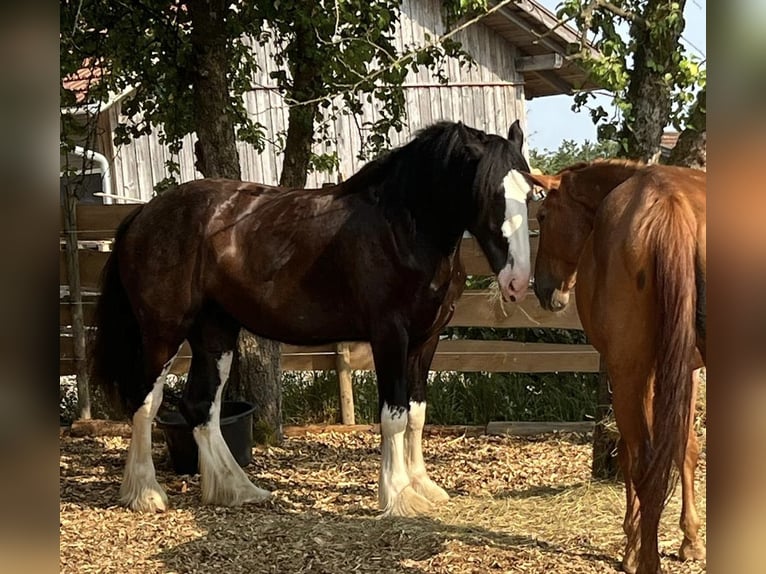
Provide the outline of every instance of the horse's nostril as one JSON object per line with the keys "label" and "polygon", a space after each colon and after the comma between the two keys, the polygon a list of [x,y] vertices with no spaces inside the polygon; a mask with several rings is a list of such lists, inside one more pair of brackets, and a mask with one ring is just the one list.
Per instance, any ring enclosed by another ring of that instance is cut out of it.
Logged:
{"label": "horse's nostril", "polygon": [[511,295],[510,298],[511,302],[516,302],[516,297],[513,295]]}

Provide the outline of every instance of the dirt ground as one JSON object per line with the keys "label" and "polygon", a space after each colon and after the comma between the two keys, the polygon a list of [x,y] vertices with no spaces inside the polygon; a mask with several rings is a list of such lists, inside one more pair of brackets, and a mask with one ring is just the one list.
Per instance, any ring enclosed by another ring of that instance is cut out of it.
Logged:
{"label": "dirt ground", "polygon": [[[344,573],[612,573],[619,569],[623,540],[624,491],[622,485],[597,483],[590,481],[590,435],[550,435],[534,438],[427,436],[424,449],[429,473],[453,498],[427,516],[415,519],[377,519],[378,436],[372,432],[314,434],[287,439],[282,447],[257,450],[247,471],[256,484],[274,492],[274,500],[264,505],[230,508],[204,507],[199,504],[199,478],[173,474],[162,443],[154,448],[159,482],[167,489],[171,510],[161,514],[140,516],[116,505],[127,440],[111,437],[61,438],[60,473],[60,573],[75,573]],[[678,528],[680,488],[663,516],[660,540],[664,568],[670,573],[705,573],[704,564],[679,562],[677,552],[683,536]],[[705,537],[705,455],[704,448],[697,474],[698,504]]]}

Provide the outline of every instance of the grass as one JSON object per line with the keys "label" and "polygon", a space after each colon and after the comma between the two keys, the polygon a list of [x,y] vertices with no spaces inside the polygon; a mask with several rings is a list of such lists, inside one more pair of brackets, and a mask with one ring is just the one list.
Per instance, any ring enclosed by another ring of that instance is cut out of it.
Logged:
{"label": "grass", "polygon": [[[470,373],[432,372],[429,377],[427,422],[431,424],[483,424],[497,420],[533,421],[578,421],[591,419],[595,416],[596,400],[596,380],[593,375],[567,374]],[[333,372],[285,372],[283,376],[283,417],[286,424],[333,423],[340,419],[337,375]],[[355,415],[358,424],[375,423],[378,418],[378,396],[374,373],[366,371],[354,371],[353,376]]]}

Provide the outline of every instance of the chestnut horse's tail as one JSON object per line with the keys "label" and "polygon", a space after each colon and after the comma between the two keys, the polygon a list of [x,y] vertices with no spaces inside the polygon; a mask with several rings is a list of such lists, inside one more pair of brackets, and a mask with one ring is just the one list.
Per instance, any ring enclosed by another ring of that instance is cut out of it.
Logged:
{"label": "chestnut horse's tail", "polygon": [[127,229],[144,206],[139,206],[122,221],[116,232],[113,248],[101,276],[101,292],[96,305],[94,324],[95,332],[90,348],[90,372],[91,382],[102,391],[104,396],[113,407],[120,407],[127,412],[133,405],[128,405],[129,389],[140,382],[144,374],[144,367],[142,343],[140,329],[121,279],[119,268],[119,247]]}
{"label": "chestnut horse's tail", "polygon": [[659,313],[651,435],[646,454],[639,462],[639,485],[641,521],[648,528],[642,527],[639,562],[648,565],[657,557],[657,526],[671,489],[670,479],[672,466],[677,456],[685,451],[693,412],[692,398],[693,394],[692,369],[697,339],[696,325],[697,273],[697,221],[689,202],[681,194],[669,193],[658,197],[644,225],[641,236],[643,243],[654,256],[655,275],[654,279]]}

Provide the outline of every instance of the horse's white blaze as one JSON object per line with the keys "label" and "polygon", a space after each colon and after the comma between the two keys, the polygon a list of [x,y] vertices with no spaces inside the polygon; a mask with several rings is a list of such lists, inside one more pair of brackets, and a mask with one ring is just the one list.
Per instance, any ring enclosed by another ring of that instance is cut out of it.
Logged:
{"label": "horse's white blaze", "polygon": [[522,299],[527,290],[531,273],[531,267],[528,222],[528,213],[526,201],[531,186],[523,175],[516,170],[511,170],[503,180],[504,193],[506,205],[505,212],[505,220],[501,228],[503,234],[507,239],[509,247],[507,263],[498,275],[498,282],[504,298]]}
{"label": "horse's white blaze", "polygon": [[514,214],[510,216],[510,218],[505,220],[502,226],[501,230],[505,238],[509,238],[513,236],[513,234],[521,228],[524,222],[523,216],[519,214]]}
{"label": "horse's white blaze", "polygon": [[167,496],[156,480],[155,468],[153,464],[151,449],[151,426],[160,406],[163,396],[163,388],[174,359],[175,355],[164,366],[163,370],[155,382],[152,390],[145,399],[143,405],[133,414],[133,424],[130,444],[125,468],[120,490],[120,502],[133,510],[144,512],[153,512],[166,510],[167,504]]}
{"label": "horse's white blaze", "polygon": [[217,362],[219,382],[210,410],[208,422],[193,429],[193,434],[198,446],[202,497],[203,503],[233,506],[249,502],[258,502],[270,498],[270,493],[252,484],[231,453],[222,435],[220,425],[220,416],[223,390],[229,376],[233,357],[233,352],[226,352],[221,355]]}
{"label": "horse's white blaze", "polygon": [[428,477],[423,457],[422,444],[422,436],[426,415],[426,403],[411,401],[405,437],[407,467],[410,481],[414,490],[432,502],[446,501],[449,497],[446,492]]}

